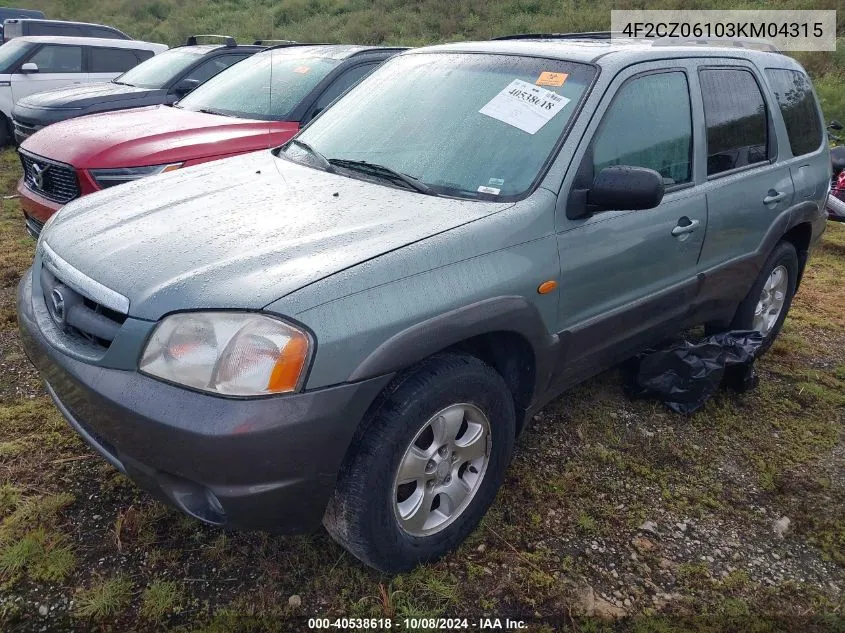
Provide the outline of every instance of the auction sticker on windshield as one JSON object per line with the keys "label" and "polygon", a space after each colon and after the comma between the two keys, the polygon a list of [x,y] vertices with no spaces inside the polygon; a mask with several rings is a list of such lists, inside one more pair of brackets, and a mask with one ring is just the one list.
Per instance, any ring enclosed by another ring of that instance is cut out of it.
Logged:
{"label": "auction sticker on windshield", "polygon": [[534,134],[540,129],[571,101],[567,98],[547,89],[531,84],[519,79],[515,79],[505,88],[490,100],[479,112],[480,113],[508,124],[530,134]]}

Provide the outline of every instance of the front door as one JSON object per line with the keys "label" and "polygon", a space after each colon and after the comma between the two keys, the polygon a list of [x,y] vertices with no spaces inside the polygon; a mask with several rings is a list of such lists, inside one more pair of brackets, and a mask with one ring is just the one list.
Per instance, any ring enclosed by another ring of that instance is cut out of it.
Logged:
{"label": "front door", "polygon": [[31,63],[36,65],[37,71],[24,73],[19,70],[12,75],[11,80],[12,95],[15,102],[26,96],[72,84],[85,83],[88,79],[87,73],[83,72],[83,51],[81,46],[45,44],[21,62],[22,64]]}
{"label": "front door", "polygon": [[560,381],[587,375],[622,360],[633,352],[678,328],[684,321],[697,291],[696,272],[707,225],[707,210],[704,195],[696,188],[693,164],[693,112],[688,71],[681,66],[644,71],[631,70],[617,77],[603,104],[607,104],[598,124],[584,136],[589,140],[575,177],[564,181],[561,199],[573,188],[589,188],[593,178],[605,167],[619,164],[652,168],[663,175],[666,191],[663,202],[655,209],[601,211],[585,219],[572,220],[558,216],[558,244],[562,270],[560,295],[559,324],[565,355]]}

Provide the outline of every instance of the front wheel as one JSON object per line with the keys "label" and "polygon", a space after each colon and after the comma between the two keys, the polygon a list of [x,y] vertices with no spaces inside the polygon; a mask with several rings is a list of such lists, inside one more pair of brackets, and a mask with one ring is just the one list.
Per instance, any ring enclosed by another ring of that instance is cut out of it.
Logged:
{"label": "front wheel", "polygon": [[780,331],[790,307],[797,285],[799,262],[795,248],[790,242],[780,242],[769,256],[751,290],[739,307],[730,328],[736,330],[757,330],[763,335],[763,340],[758,356],[770,348]]}
{"label": "front wheel", "polygon": [[515,433],[515,415],[512,397],[502,377],[493,369],[473,356],[458,353],[438,354],[400,375],[388,386],[360,428],[340,475],[323,523],[334,539],[363,562],[384,572],[399,572],[438,558],[459,545],[474,530],[495,497],[511,455]]}

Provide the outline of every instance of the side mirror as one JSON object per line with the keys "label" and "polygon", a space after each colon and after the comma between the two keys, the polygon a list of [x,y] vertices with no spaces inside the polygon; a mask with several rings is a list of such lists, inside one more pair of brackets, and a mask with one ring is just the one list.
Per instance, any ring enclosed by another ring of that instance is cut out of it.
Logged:
{"label": "side mirror", "polygon": [[605,168],[596,176],[586,198],[587,204],[601,210],[641,210],[655,208],[661,203],[664,195],[664,183],[663,178],[656,170],[640,167],[619,165]]}
{"label": "side mirror", "polygon": [[839,131],[843,130],[843,125],[836,120],[831,120],[828,125],[828,128],[833,130],[835,131]]}
{"label": "side mirror", "polygon": [[187,79],[187,78],[178,82],[172,89],[173,92],[181,97],[186,95],[195,89],[200,85],[200,81],[196,79]]}
{"label": "side mirror", "polygon": [[28,62],[21,65],[20,72],[24,74],[33,74],[39,72],[39,68],[37,64],[32,62]]}

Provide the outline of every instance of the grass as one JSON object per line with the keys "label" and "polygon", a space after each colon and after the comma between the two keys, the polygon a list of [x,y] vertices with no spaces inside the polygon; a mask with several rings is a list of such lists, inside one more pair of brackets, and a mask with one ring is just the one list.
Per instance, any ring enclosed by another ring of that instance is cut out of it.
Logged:
{"label": "grass", "polygon": [[75,615],[80,618],[99,620],[119,615],[129,604],[132,597],[132,583],[122,575],[111,578],[101,580],[90,587],[80,592],[76,599],[76,606]]}
{"label": "grass", "polygon": [[143,618],[158,622],[168,615],[179,611],[183,603],[182,592],[178,583],[171,581],[165,581],[155,580],[143,591],[140,614]]}

